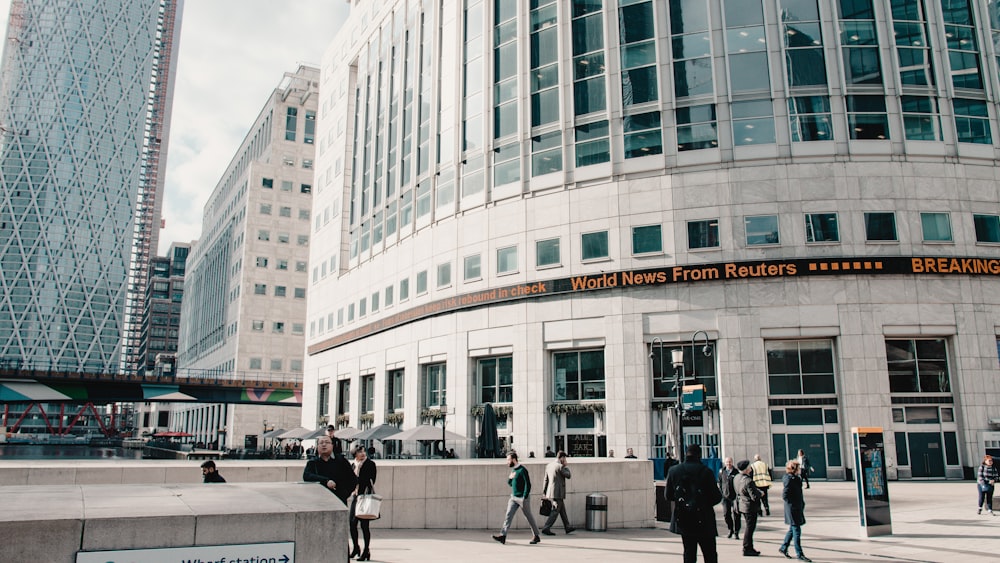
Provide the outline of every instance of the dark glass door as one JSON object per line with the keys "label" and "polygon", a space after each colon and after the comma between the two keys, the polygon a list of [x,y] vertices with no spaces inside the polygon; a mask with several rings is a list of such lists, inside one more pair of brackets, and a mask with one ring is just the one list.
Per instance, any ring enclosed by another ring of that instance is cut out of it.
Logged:
{"label": "dark glass door", "polygon": [[[827,478],[827,465],[825,439],[825,435],[821,433],[815,434],[788,434],[787,438],[788,444],[787,454],[790,459],[796,459],[799,448],[803,450],[809,459],[811,466],[814,470],[810,473],[809,477],[823,479]],[[775,460],[775,465],[778,466],[778,460]]]}
{"label": "dark glass door", "polygon": [[944,450],[940,433],[926,433],[908,432],[907,434],[910,456],[910,461],[912,476],[916,478],[926,478],[945,477]]}

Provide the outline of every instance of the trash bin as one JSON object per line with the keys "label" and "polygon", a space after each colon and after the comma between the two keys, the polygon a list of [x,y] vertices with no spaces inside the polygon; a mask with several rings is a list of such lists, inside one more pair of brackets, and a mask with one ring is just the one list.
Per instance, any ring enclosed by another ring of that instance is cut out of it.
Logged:
{"label": "trash bin", "polygon": [[607,531],[607,518],[608,500],[606,495],[599,493],[592,493],[586,497],[586,529],[589,531]]}

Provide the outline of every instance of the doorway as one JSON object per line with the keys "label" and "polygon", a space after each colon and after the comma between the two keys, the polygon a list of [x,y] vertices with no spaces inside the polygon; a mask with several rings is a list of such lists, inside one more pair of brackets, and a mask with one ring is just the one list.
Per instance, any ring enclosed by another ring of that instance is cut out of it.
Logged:
{"label": "doorway", "polygon": [[940,433],[922,432],[907,432],[907,440],[909,447],[911,472],[914,478],[945,478],[944,450]]}

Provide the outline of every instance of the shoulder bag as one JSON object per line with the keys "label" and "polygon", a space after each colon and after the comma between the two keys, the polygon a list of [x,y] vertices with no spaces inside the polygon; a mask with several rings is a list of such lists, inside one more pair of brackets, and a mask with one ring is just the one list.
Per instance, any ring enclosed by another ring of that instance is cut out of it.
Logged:
{"label": "shoulder bag", "polygon": [[373,489],[367,494],[360,494],[357,498],[355,508],[355,518],[363,520],[374,520],[380,518],[380,508],[383,496],[374,493]]}

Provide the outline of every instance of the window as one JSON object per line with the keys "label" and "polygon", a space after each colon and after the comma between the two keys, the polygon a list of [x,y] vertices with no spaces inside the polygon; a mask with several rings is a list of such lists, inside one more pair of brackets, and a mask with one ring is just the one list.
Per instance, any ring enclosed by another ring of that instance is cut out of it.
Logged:
{"label": "window", "polygon": [[283,368],[283,360],[279,358],[275,358],[270,360],[270,371],[275,372],[280,372]]}
{"label": "window", "polygon": [[603,4],[602,0],[572,0],[572,43],[574,90],[574,114],[578,116],[605,110],[606,101],[604,45]]}
{"label": "window", "polygon": [[625,116],[623,123],[624,133],[624,153],[626,159],[637,158],[652,155],[662,154],[662,136],[660,112],[650,112],[640,114]]}
{"label": "window", "polygon": [[290,240],[290,237],[289,233],[278,233],[277,242],[280,244],[288,244]]}
{"label": "window", "polygon": [[464,280],[468,281],[471,280],[476,280],[481,278],[481,258],[479,254],[464,257]]}
{"label": "window", "polygon": [[337,415],[348,414],[350,410],[350,379],[338,380]]}
{"label": "window", "polygon": [[740,146],[775,143],[775,131],[772,104],[770,100],[756,100],[754,101],[733,102],[731,106],[734,144]]}
{"label": "window", "polygon": [[766,341],[765,345],[769,390],[770,395],[825,394],[835,393],[833,354],[833,346],[830,340],[818,341]]}
{"label": "window", "polygon": [[865,212],[864,216],[866,236],[866,241],[898,241],[896,229],[895,215],[891,212]]}
{"label": "window", "polygon": [[679,108],[676,110],[678,151],[685,151],[712,148],[718,146],[716,115],[714,103],[705,105]]}
{"label": "window", "polygon": [[298,217],[300,220],[304,220],[308,221],[310,218],[310,210],[306,209],[299,209],[298,212]]}
{"label": "window", "polygon": [[580,167],[608,162],[610,161],[610,151],[608,121],[604,120],[598,122],[581,125],[575,128],[575,139],[576,167]]}
{"label": "window", "polygon": [[366,375],[361,377],[361,409],[362,413],[370,413],[374,411],[374,399],[375,375]]}
{"label": "window", "polygon": [[288,107],[286,113],[285,136],[285,140],[290,141],[296,141],[297,119],[297,108]]}
{"label": "window", "polygon": [[941,3],[943,19],[945,23],[944,28],[948,51],[947,56],[950,65],[952,84],[955,88],[960,88],[982,90],[983,84],[980,68],[979,49],[977,41],[978,33],[972,3],[968,0],[948,0]]}
{"label": "window", "polygon": [[955,125],[958,138],[958,142],[984,144],[991,144],[990,121],[986,101],[955,98],[953,104],[955,111]]}
{"label": "window", "polygon": [[906,140],[919,141],[942,141],[942,135],[938,107],[936,99],[930,97],[916,96],[901,96],[901,106],[905,136]]}
{"label": "window", "polygon": [[427,292],[428,274],[425,269],[424,271],[418,272],[416,276],[416,294],[419,295],[423,294]]}
{"label": "window", "polygon": [[404,408],[404,369],[395,369],[389,371],[387,375],[387,399],[388,411],[391,412]]}
{"label": "window", "polygon": [[688,241],[688,249],[717,248],[720,246],[719,233],[719,219],[687,221]]}
{"label": "window", "polygon": [[[293,323],[292,328],[292,335],[304,335],[304,323]],[[331,318],[330,326],[332,327],[332,313]]]}
{"label": "window", "polygon": [[530,15],[530,47],[531,125],[535,127],[557,121],[559,116],[558,43],[557,21],[558,5],[554,0],[541,0],[533,3]]}
{"label": "window", "polygon": [[328,416],[329,412],[330,390],[329,382],[318,385],[317,398],[317,416],[321,417]]}
{"label": "window", "polygon": [[387,286],[384,291],[384,298],[385,306],[387,307],[393,304],[394,300],[394,286]]}
{"label": "window", "polygon": [[300,246],[304,246],[308,245],[309,238],[308,235],[298,235],[297,238],[297,245]]}
{"label": "window", "polygon": [[536,266],[540,267],[560,264],[560,238],[536,241]]}
{"label": "window", "polygon": [[262,370],[262,358],[249,358],[249,369],[254,370]]}
{"label": "window", "polygon": [[879,49],[875,27],[875,16],[871,0],[839,0],[840,14],[840,38],[846,83],[850,85],[869,85],[882,86],[882,81],[880,63],[878,53]]}
{"label": "window", "polygon": [[[520,180],[520,149],[518,143],[511,143],[506,145],[500,146],[494,149],[494,185],[499,186],[516,182]],[[516,111],[516,103],[514,107]]]}
{"label": "window", "polygon": [[409,278],[400,281],[399,298],[400,302],[405,300],[408,299],[409,291]]}
{"label": "window", "polygon": [[512,359],[511,356],[477,359],[477,373],[479,392],[478,402],[482,404],[489,403],[510,403],[514,400],[512,395],[513,387]]}
{"label": "window", "polygon": [[254,294],[257,295],[266,295],[267,293],[267,285],[265,284],[254,284]]}
{"label": "window", "polygon": [[945,341],[941,339],[886,339],[885,344],[890,387],[892,393],[950,393],[950,382]]}
{"label": "window", "polygon": [[364,317],[367,313],[367,298],[361,298],[358,304],[358,317]]}
{"label": "window", "polygon": [[881,140],[889,139],[888,119],[886,111],[885,98],[881,96],[871,96],[849,95],[847,99],[847,114],[850,139],[858,139]]}
{"label": "window", "polygon": [[984,215],[974,214],[973,216],[977,242],[984,243],[1000,243],[1000,216],[994,215]]}
{"label": "window", "polygon": [[554,400],[561,401],[596,400],[605,399],[604,350],[599,350],[586,351],[562,352],[553,354],[553,374]]}
{"label": "window", "polygon": [[281,184],[281,191],[286,192],[291,192],[293,188],[293,182],[291,181],[282,181]]}
{"label": "window", "polygon": [[291,216],[291,207],[283,206],[279,208],[279,216],[281,217],[290,218]]}
{"label": "window", "polygon": [[257,239],[261,241],[269,241],[270,239],[270,232],[267,230],[259,230],[258,233]]}
{"label": "window", "polygon": [[306,289],[302,287],[298,287],[294,288],[294,298],[299,299],[304,299],[306,296]]}
{"label": "window", "polygon": [[311,192],[311,185],[307,184],[301,184],[300,187],[300,193],[305,194],[310,194]]}
{"label": "window", "polygon": [[287,271],[288,269],[288,260],[280,259],[279,259],[275,269],[280,270]]}
{"label": "window", "polygon": [[650,225],[648,226],[633,227],[632,232],[632,254],[636,255],[641,254],[662,252],[662,244],[661,225]]}
{"label": "window", "polygon": [[277,297],[285,297],[286,295],[286,286],[275,286],[274,289],[274,296]]}
{"label": "window", "polygon": [[307,262],[305,261],[296,261],[295,270],[297,272],[306,272],[307,270]]}
{"label": "window", "polygon": [[925,8],[922,2],[909,0],[890,0],[894,37],[900,74],[900,83],[906,86],[934,86],[935,82],[930,43]]}
{"label": "window", "polygon": [[422,401],[421,405],[423,408],[436,407],[446,404],[446,365],[443,363],[422,365],[421,397]]}
{"label": "window", "polygon": [[253,320],[252,323],[252,330],[256,332],[260,332],[264,330],[264,321],[262,320]]}
{"label": "window", "polygon": [[260,214],[265,215],[271,215],[272,213],[272,205],[268,203],[261,203],[259,208]]}
{"label": "window", "polygon": [[348,322],[353,322],[355,318],[355,305],[354,303],[350,303],[347,308],[348,312]]}
{"label": "window", "polygon": [[953,240],[949,213],[935,213],[929,212],[920,214],[924,242],[952,242]]}
{"label": "window", "polygon": [[284,333],[285,323],[283,322],[273,322],[272,328],[272,332],[274,333],[278,333],[279,334]]}
{"label": "window", "polygon": [[437,287],[440,288],[450,286],[452,282],[451,277],[451,266],[450,262],[437,265]]}
{"label": "window", "polygon": [[829,141],[834,139],[833,135],[829,97],[825,96],[802,96],[790,98],[788,102],[792,142]]}
{"label": "window", "polygon": [[837,217],[837,213],[806,213],[805,219],[806,243],[839,242],[839,231]]}
{"label": "window", "polygon": [[303,142],[307,144],[314,144],[316,119],[316,112],[307,110],[305,113],[304,136]]}
{"label": "window", "polygon": [[262,178],[262,187],[265,189],[273,189],[273,179],[269,178]]}
{"label": "window", "polygon": [[260,268],[266,268],[268,265],[268,258],[266,257],[257,257],[256,260],[256,266]]}
{"label": "window", "polygon": [[497,250],[497,274],[513,273],[517,271],[518,267],[517,254],[517,246],[511,246],[509,247],[501,248]]}
{"label": "window", "polygon": [[609,248],[608,231],[599,231],[591,233],[584,233],[581,235],[582,261],[601,259],[609,257]]}
{"label": "window", "polygon": [[729,85],[731,92],[770,92],[770,87],[763,12],[760,1],[751,2],[728,0],[723,3],[726,26],[726,43],[729,73]]}
{"label": "window", "polygon": [[769,245],[776,245],[780,243],[778,217],[777,215],[766,215],[764,216],[747,216],[744,220],[746,232],[746,242],[747,246]]}
{"label": "window", "polygon": [[556,172],[562,170],[562,131],[559,130],[532,137],[531,147],[532,153],[531,161],[532,163],[532,177],[534,177]]}
{"label": "window", "polygon": [[673,69],[675,97],[680,98],[694,96],[710,95],[714,93],[708,4],[703,0],[669,0],[669,18],[672,47]]}
{"label": "window", "polygon": [[621,62],[621,77],[623,106],[658,101],[658,82],[653,2],[649,1],[633,2],[620,2],[619,19]]}
{"label": "window", "polygon": [[784,41],[787,79],[790,88],[817,86],[825,86],[827,82],[819,13],[816,0],[784,0],[780,4],[779,11],[784,29]]}

